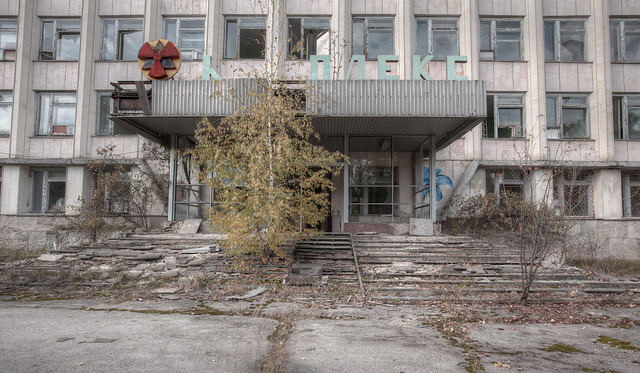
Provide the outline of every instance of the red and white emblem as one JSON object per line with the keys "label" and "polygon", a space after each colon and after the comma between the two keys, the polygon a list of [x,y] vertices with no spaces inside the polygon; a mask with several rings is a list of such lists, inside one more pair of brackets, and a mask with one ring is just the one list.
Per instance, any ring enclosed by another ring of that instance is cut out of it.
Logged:
{"label": "red and white emblem", "polygon": [[174,43],[164,39],[158,39],[153,41],[145,43],[140,49],[138,55],[139,66],[145,76],[150,79],[155,80],[159,80],[168,79],[174,76],[179,70],[181,63],[181,55],[179,50]]}

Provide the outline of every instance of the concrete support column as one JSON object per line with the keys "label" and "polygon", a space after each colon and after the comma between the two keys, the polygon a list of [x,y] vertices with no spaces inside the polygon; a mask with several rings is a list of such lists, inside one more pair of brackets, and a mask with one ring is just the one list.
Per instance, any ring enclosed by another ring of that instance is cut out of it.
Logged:
{"label": "concrete support column", "polygon": [[145,3],[144,26],[143,39],[143,43],[151,41],[158,39],[162,37],[162,33],[163,21],[161,11],[162,7],[161,0],[146,0]]}
{"label": "concrete support column", "polygon": [[546,102],[544,34],[544,23],[542,1],[534,0],[526,0],[525,6],[527,15],[524,19],[523,26],[524,59],[529,62],[527,70],[529,90],[525,95],[525,101],[528,105],[525,111],[525,134],[529,142],[528,156],[533,160],[545,160],[548,156],[546,125]]}
{"label": "concrete support column", "polygon": [[[459,28],[460,42],[460,55],[467,56],[468,60],[465,66],[465,72],[470,80],[479,80],[479,66],[480,62],[479,55],[480,46],[479,25],[479,17],[478,0],[462,1],[462,14],[460,18]],[[481,148],[482,125],[479,125],[463,137],[465,146],[465,159],[481,159],[482,155]]]}
{"label": "concrete support column", "polygon": [[331,79],[344,79],[349,61],[351,57],[352,45],[352,27],[351,4],[351,0],[333,0],[333,15],[331,21],[332,39],[331,43],[332,59],[331,64],[332,66]]}
{"label": "concrete support column", "polygon": [[168,213],[168,221],[175,221],[175,202],[176,198],[175,195],[176,191],[177,173],[177,154],[178,148],[177,141],[177,137],[174,133],[171,136],[170,150],[169,171],[169,182],[168,203],[167,207]]}
{"label": "concrete support column", "polygon": [[436,146],[436,140],[435,136],[430,136],[429,143],[429,176],[430,216],[430,220],[435,222],[437,218],[437,195],[436,190],[437,186],[436,177],[436,153],[437,155]]}
{"label": "concrete support column", "polygon": [[595,139],[596,158],[600,161],[613,161],[615,157],[614,143],[613,124],[612,91],[611,72],[609,12],[609,1],[591,0],[592,16],[587,19],[589,41],[588,50],[589,61],[593,61],[592,70],[594,86],[594,91],[590,96],[590,115],[591,137]]}
{"label": "concrete support column", "polygon": [[81,18],[82,29],[80,43],[80,57],[78,63],[78,82],[76,96],[77,101],[76,106],[76,123],[74,139],[74,157],[89,157],[91,152],[91,135],[94,133],[96,125],[96,115],[97,95],[94,88],[94,61],[98,59],[98,55],[100,46],[100,27],[95,28],[95,25],[100,25],[100,21],[97,10],[97,1],[84,1],[82,7],[82,20]]}
{"label": "concrete support column", "polygon": [[602,169],[595,172],[593,180],[593,194],[594,212],[595,218],[604,219],[617,219],[623,216],[622,196],[621,173],[621,169]]}
{"label": "concrete support column", "polygon": [[91,171],[87,168],[83,166],[68,166],[66,172],[65,209],[65,215],[77,215],[79,211],[78,210],[82,199],[89,201],[91,197],[90,184],[91,186]]}
{"label": "concrete support column", "polygon": [[269,76],[273,79],[278,79],[283,77],[285,68],[285,62],[287,50],[287,27],[286,0],[268,0],[266,47],[267,53],[265,57]]}
{"label": "concrete support column", "polygon": [[39,22],[37,16],[37,0],[23,0],[19,2],[17,44],[13,98],[12,130],[11,132],[9,153],[11,158],[19,158],[29,154],[29,137],[34,134],[35,112],[35,95],[32,89],[33,61],[37,56],[39,45]]}
{"label": "concrete support column", "polygon": [[395,34],[396,54],[399,55],[400,61],[398,64],[398,73],[401,79],[410,80],[413,78],[412,73],[412,59],[415,49],[415,29],[414,0],[398,0],[398,7],[396,19],[396,32]]}
{"label": "concrete support column", "polygon": [[3,185],[1,199],[2,197],[1,215],[14,215],[28,212],[28,205],[31,189],[28,166],[6,165],[2,167],[2,179]]}
{"label": "concrete support column", "polygon": [[528,189],[527,193],[529,198],[533,201],[540,204],[544,204],[553,205],[553,171],[550,169],[534,169],[530,175],[525,186]]}
{"label": "concrete support column", "polygon": [[219,72],[221,71],[221,61],[223,56],[224,46],[224,18],[222,12],[222,8],[223,0],[209,0],[207,3],[205,31],[205,54],[212,57],[211,66],[213,69]]}

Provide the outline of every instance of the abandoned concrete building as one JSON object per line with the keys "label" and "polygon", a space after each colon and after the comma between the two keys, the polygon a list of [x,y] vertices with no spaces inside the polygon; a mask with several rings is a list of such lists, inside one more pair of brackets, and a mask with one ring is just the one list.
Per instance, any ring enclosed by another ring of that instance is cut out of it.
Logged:
{"label": "abandoned concrete building", "polygon": [[[325,147],[346,153],[352,161],[334,181],[337,189],[331,195],[332,212],[323,228],[334,231],[408,233],[411,229],[428,231],[455,194],[500,193],[507,190],[552,203],[578,221],[571,233],[603,241],[613,256],[640,257],[640,2],[636,0],[69,0],[0,0],[0,149],[1,183],[0,220],[3,238],[39,242],[81,196],[88,196],[92,176],[86,164],[99,157],[98,150],[108,144],[134,174],[146,140],[162,142],[175,150],[191,146],[199,116],[221,118],[235,109],[211,97],[216,87],[233,87],[238,91],[252,82],[245,77],[268,72],[288,81],[302,82],[336,100],[333,106],[315,107],[313,122]],[[157,209],[158,221],[201,218],[211,202],[211,191],[194,177],[177,152],[171,153],[168,211]],[[159,39],[171,40],[181,52],[181,67],[173,79],[148,81],[141,72],[137,54],[144,43]],[[519,170],[524,163],[534,167],[526,179]],[[136,93],[133,104],[122,95],[124,91]],[[425,194],[425,182],[433,192]]]}

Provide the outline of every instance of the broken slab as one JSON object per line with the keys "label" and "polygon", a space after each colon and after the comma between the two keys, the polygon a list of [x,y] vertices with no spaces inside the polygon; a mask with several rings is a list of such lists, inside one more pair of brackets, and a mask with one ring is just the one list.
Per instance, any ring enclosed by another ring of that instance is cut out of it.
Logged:
{"label": "broken slab", "polygon": [[62,256],[64,255],[45,254],[43,254],[36,259],[38,260],[48,262],[54,262],[59,260],[64,257]]}
{"label": "broken slab", "polygon": [[173,287],[171,288],[158,288],[152,291],[155,293],[160,294],[174,294],[181,290],[177,287]]}
{"label": "broken slab", "polygon": [[170,256],[165,258],[165,268],[168,270],[172,270],[176,268],[177,266],[177,261],[175,257]]}
{"label": "broken slab", "polygon": [[182,226],[179,231],[179,234],[196,234],[199,230],[200,226],[202,222],[202,219],[188,219],[183,222]]}
{"label": "broken slab", "polygon": [[184,249],[180,252],[183,254],[205,254],[210,252],[213,250],[213,246],[206,246],[204,247],[188,249]]}
{"label": "broken slab", "polygon": [[295,285],[312,285],[317,284],[322,282],[322,276],[323,268],[322,264],[316,263],[293,263],[290,272],[288,276],[288,283]]}
{"label": "broken slab", "polygon": [[156,260],[162,257],[162,253],[155,253],[150,252],[146,253],[140,254],[133,258],[133,259],[138,260]]}
{"label": "broken slab", "polygon": [[162,273],[159,275],[162,277],[169,278],[178,277],[179,275],[179,273],[177,269],[173,269]]}
{"label": "broken slab", "polygon": [[263,286],[258,287],[258,288],[248,292],[244,295],[240,296],[231,296],[226,299],[233,300],[242,300],[251,298],[259,295],[267,291],[268,289]]}

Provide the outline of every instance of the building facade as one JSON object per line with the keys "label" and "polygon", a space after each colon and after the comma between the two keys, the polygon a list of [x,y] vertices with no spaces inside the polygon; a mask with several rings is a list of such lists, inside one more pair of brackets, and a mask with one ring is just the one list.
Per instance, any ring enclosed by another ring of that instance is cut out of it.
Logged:
{"label": "building facade", "polygon": [[[108,119],[113,110],[111,82],[144,80],[136,56],[142,43],[161,38],[173,41],[182,51],[183,62],[175,81],[201,81],[207,65],[225,80],[265,74],[291,80],[309,80],[312,74],[336,81],[380,80],[382,75],[396,75],[401,80],[446,80],[452,77],[484,82],[486,93],[486,119],[461,138],[438,149],[436,166],[425,171],[425,152],[410,143],[413,134],[362,130],[353,137],[343,133],[334,148],[348,152],[355,164],[336,183],[343,186],[332,202],[332,229],[344,229],[344,222],[370,224],[404,224],[416,214],[418,188],[427,177],[440,179],[438,209],[446,207],[454,194],[500,193],[509,190],[554,204],[576,219],[573,234],[601,239],[612,254],[637,258],[640,253],[640,2],[634,0],[131,0],[19,0],[0,2],[0,145],[1,184],[0,222],[12,232],[47,226],[61,213],[72,213],[71,204],[89,193],[91,176],[86,163],[98,157],[98,149],[110,144],[134,172],[145,140],[133,125]],[[207,200],[198,195],[196,204],[187,197],[195,184],[176,170],[169,215],[173,220],[199,216]],[[311,69],[313,55],[330,55],[331,69]],[[447,71],[447,56],[466,56],[466,62],[458,61]],[[520,173],[524,163],[534,166],[527,178]],[[187,134],[173,139],[175,148],[188,139]],[[389,57],[387,65],[381,76],[379,60]],[[358,171],[359,160],[369,166]]]}

